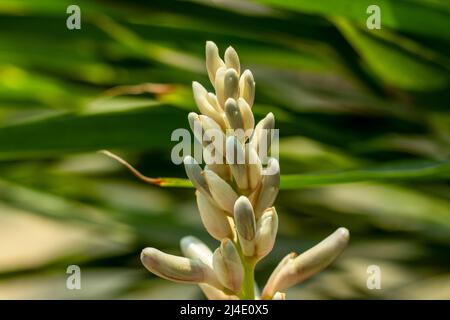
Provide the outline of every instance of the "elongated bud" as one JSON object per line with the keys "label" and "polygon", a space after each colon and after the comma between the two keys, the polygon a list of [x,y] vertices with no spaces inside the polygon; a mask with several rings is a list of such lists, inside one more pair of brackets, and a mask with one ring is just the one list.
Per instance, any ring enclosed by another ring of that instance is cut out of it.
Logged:
{"label": "elongated bud", "polygon": [[231,174],[229,166],[225,163],[222,164],[218,163],[211,163],[205,166],[205,170],[210,170],[214,172],[221,178],[226,181],[229,181],[231,178]]}
{"label": "elongated bud", "polygon": [[233,68],[235,71],[236,69],[237,74],[240,74],[240,63],[239,58],[237,53],[233,47],[229,46],[226,50],[224,56],[225,64],[227,68]]}
{"label": "elongated bud", "polygon": [[183,255],[188,258],[193,259],[198,259],[205,264],[212,268],[212,258],[213,254],[209,247],[196,237],[192,236],[185,236],[180,241],[180,245]]}
{"label": "elongated bud", "polygon": [[219,124],[221,128],[225,128],[225,124],[223,120],[222,116],[219,112],[210,102],[208,98],[208,93],[206,89],[199,83],[194,81],[192,84],[194,99],[201,113],[209,117],[214,120],[218,124]]}
{"label": "elongated bud", "polygon": [[217,112],[219,112],[223,111],[223,109],[220,105],[216,96],[216,95],[210,92],[207,93],[207,98],[208,102],[212,105]]}
{"label": "elongated bud", "polygon": [[286,300],[286,296],[285,293],[280,292],[276,292],[274,295],[272,300]]}
{"label": "elongated bud", "polygon": [[217,99],[219,103],[219,104],[223,109],[224,104],[226,100],[225,95],[225,74],[227,70],[226,67],[220,67],[217,71],[215,77],[215,86]]}
{"label": "elongated bud", "polygon": [[245,70],[242,74],[239,81],[240,94],[239,94],[248,104],[251,108],[253,106],[255,93],[255,82],[252,74],[250,70]]}
{"label": "elongated bud", "polygon": [[207,116],[203,115],[199,115],[198,119],[202,129],[202,138],[201,143],[213,156],[213,160],[207,162],[208,164],[215,163],[223,163],[223,159],[225,150],[225,136],[220,126],[211,118]]}
{"label": "elongated bud", "polygon": [[255,247],[256,225],[255,218],[252,206],[250,202],[247,197],[241,195],[235,203],[234,210],[234,215],[237,232],[242,249],[244,255],[250,257],[254,256],[255,252]]}
{"label": "elongated bud", "polygon": [[213,85],[215,84],[215,78],[217,70],[221,67],[225,67],[225,64],[221,58],[220,58],[218,49],[214,42],[210,41],[206,41],[206,66],[208,74],[210,80]]}
{"label": "elongated bud", "polygon": [[274,276],[264,288],[262,298],[265,299],[269,299],[278,291],[284,290],[309,278],[325,268],[340,255],[347,245],[349,238],[349,231],[345,228],[338,228],[335,232],[318,244],[284,265]]}
{"label": "elongated bud", "polygon": [[212,237],[220,241],[221,240],[228,237],[232,237],[233,233],[227,217],[227,213],[223,210],[212,203],[202,192],[196,191],[197,204],[200,214],[201,219],[205,228]]}
{"label": "elongated bud", "polygon": [[238,74],[235,69],[227,69],[227,70],[224,77],[224,97],[226,101],[228,98],[232,98],[236,100],[237,100],[239,96],[239,78]]}
{"label": "elongated bud", "polygon": [[242,145],[235,136],[231,136],[227,138],[226,149],[226,159],[228,164],[229,164],[232,175],[239,189],[244,190],[248,188],[247,168],[245,164],[245,156],[244,151]]}
{"label": "elongated bud", "polygon": [[200,144],[203,144],[203,130],[201,122],[198,114],[194,112],[190,112],[188,115],[188,119],[189,125],[194,135],[194,136]]}
{"label": "elongated bud", "polygon": [[272,139],[272,131],[275,125],[275,121],[273,113],[270,112],[257,124],[254,131],[250,142],[257,151],[261,158],[267,157],[271,145]]}
{"label": "elongated bud", "polygon": [[245,160],[247,172],[248,182],[248,186],[251,191],[257,188],[262,180],[262,165],[260,160],[255,149],[249,144],[245,144]]}
{"label": "elongated bud", "polygon": [[242,286],[244,275],[244,269],[240,258],[236,248],[233,243],[230,239],[224,239],[221,243],[220,247],[214,252],[213,257],[213,262],[214,272],[216,273],[217,277],[222,285],[227,288],[234,292],[239,292]]}
{"label": "elongated bud", "polygon": [[253,129],[255,124],[253,112],[248,104],[244,99],[240,97],[238,100],[238,107],[240,111],[241,116],[243,120],[243,127],[246,133],[248,132],[252,132]]}
{"label": "elongated bud", "polygon": [[264,210],[269,207],[272,206],[278,194],[280,182],[280,170],[278,160],[272,157],[269,161],[268,166],[265,170],[265,174],[262,179],[261,188],[260,186],[259,194],[254,206],[255,214],[257,219],[259,218]]}
{"label": "elongated bud", "polygon": [[229,184],[222,179],[215,173],[209,170],[204,170],[203,174],[205,178],[211,194],[214,200],[218,205],[221,208],[226,211],[229,215],[233,215],[234,203],[238,197],[236,193]]}
{"label": "elongated bud", "polygon": [[212,269],[198,259],[193,259],[167,254],[154,248],[145,248],[141,254],[141,260],[144,266],[151,272],[160,277],[173,281],[183,283],[207,283],[219,289],[223,288]]}
{"label": "elongated bud", "polygon": [[260,218],[257,223],[257,231],[255,239],[256,247],[256,254],[259,260],[267,255],[272,249],[274,245],[278,228],[278,218],[277,213],[274,207],[267,209]]}
{"label": "elongated bud", "polygon": [[273,292],[275,283],[278,276],[285,266],[292,262],[297,256],[296,252],[291,252],[284,257],[273,271],[266,284],[265,289],[266,291],[270,291]]}
{"label": "elongated bud", "polygon": [[203,175],[202,174],[202,170],[201,168],[194,158],[190,156],[186,156],[183,161],[185,168],[186,173],[189,179],[197,190],[199,190],[205,194],[210,194],[207,183]]}
{"label": "elongated bud", "polygon": [[223,291],[216,288],[207,284],[201,283],[203,284],[199,284],[199,286],[205,295],[209,300],[239,300],[239,297],[235,295],[229,295],[223,292]]}
{"label": "elongated bud", "polygon": [[243,129],[244,125],[244,121],[241,113],[236,101],[232,98],[230,98],[226,100],[224,108],[225,112],[227,118],[231,128],[235,130],[238,129]]}

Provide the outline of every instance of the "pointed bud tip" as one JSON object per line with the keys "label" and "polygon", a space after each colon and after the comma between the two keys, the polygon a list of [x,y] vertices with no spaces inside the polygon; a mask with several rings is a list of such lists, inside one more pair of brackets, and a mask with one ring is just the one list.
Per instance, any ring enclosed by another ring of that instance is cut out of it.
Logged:
{"label": "pointed bud tip", "polygon": [[341,227],[337,229],[336,232],[340,237],[341,239],[342,240],[347,242],[349,240],[350,236],[349,230],[348,229],[344,227]]}

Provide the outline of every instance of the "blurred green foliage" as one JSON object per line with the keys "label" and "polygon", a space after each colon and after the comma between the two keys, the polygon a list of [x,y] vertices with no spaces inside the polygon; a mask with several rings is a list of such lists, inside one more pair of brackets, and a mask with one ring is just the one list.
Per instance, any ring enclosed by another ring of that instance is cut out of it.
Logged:
{"label": "blurred green foliage", "polygon": [[[446,0],[340,0],[176,1],[99,1],[77,0],[82,16],[82,30],[66,29],[66,9],[73,0],[1,0],[0,5],[0,298],[135,298],[140,299],[203,298],[196,286],[178,285],[157,278],[145,271],[138,260],[141,248],[153,246],[179,254],[178,241],[183,235],[194,234],[214,247],[218,244],[204,232],[196,210],[192,189],[155,187],[135,180],[123,167],[95,152],[102,148],[118,152],[148,176],[185,178],[184,170],[170,161],[170,133],[178,127],[188,128],[187,113],[195,108],[190,90],[192,79],[207,84],[203,53],[205,40],[214,40],[222,51],[231,44],[240,55],[242,66],[253,71],[257,85],[255,113],[259,119],[270,110],[275,114],[280,132],[280,157],[283,187],[276,204],[280,217],[280,230],[275,250],[258,266],[257,281],[262,285],[279,259],[293,249],[300,253],[342,225],[351,231],[350,247],[330,269],[288,292],[289,299],[370,298],[450,298],[450,111],[449,107],[450,71],[450,6]],[[82,291],[70,291],[65,288],[66,269],[71,263],[82,266]],[[365,26],[367,5],[380,5],[382,30],[368,30]],[[379,265],[382,272],[382,290],[367,290],[368,265]]]}

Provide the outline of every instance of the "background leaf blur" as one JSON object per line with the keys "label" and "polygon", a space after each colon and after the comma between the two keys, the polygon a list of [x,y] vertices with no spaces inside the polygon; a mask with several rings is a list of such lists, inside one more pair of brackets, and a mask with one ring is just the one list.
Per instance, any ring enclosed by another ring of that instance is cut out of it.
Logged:
{"label": "background leaf blur", "polygon": [[[66,29],[68,0],[4,0],[0,2],[0,298],[125,299],[203,298],[196,286],[173,284],[150,275],[139,263],[140,250],[149,245],[179,254],[178,240],[188,233],[216,246],[200,225],[192,188],[162,188],[141,183],[116,163],[95,151],[106,148],[119,153],[149,177],[185,178],[184,169],[170,162],[171,132],[177,128],[188,128],[187,113],[195,109],[190,87],[193,80],[208,84],[204,61],[204,41],[213,39],[222,51],[231,44],[239,54],[243,67],[251,69],[257,82],[255,114],[260,118],[272,110],[280,130],[280,157],[282,172],[282,190],[276,204],[280,217],[280,230],[275,250],[258,265],[257,280],[262,285],[279,259],[294,248],[300,253],[342,225],[351,231],[350,247],[332,268],[288,292],[288,299],[373,298],[419,299],[450,298],[450,104],[450,6],[444,0],[314,1],[299,0],[211,1],[77,0],[82,16],[82,30]],[[65,286],[67,265],[81,265],[83,290],[68,291]],[[368,30],[365,25],[367,5],[380,5],[382,30]],[[382,269],[382,290],[367,290],[367,266],[375,264]],[[184,180],[173,181],[186,187]]]}

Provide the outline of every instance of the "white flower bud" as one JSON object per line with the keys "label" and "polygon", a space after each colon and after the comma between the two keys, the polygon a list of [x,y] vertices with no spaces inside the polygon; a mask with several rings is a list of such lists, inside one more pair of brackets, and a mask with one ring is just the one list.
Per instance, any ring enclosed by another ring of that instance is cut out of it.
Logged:
{"label": "white flower bud", "polygon": [[275,125],[275,121],[273,113],[269,112],[266,117],[261,120],[256,126],[250,141],[252,145],[257,151],[262,161],[266,159],[263,158],[267,157],[271,145],[273,130]]}
{"label": "white flower bud", "polygon": [[277,213],[274,207],[267,209],[260,218],[257,223],[257,230],[255,239],[256,247],[256,255],[259,260],[266,256],[272,249],[274,245],[277,233],[278,227],[278,218]]}
{"label": "white flower bud", "polygon": [[285,293],[280,292],[276,292],[274,295],[272,300],[286,300],[286,296]]}
{"label": "white flower bud", "polygon": [[207,93],[207,98],[208,102],[212,105],[217,112],[222,112],[223,110],[224,109],[220,106],[217,98],[216,95],[210,92]]}
{"label": "white flower bud", "polygon": [[233,47],[229,46],[226,50],[224,56],[225,64],[227,68],[233,68],[235,71],[236,69],[237,74],[240,74],[240,63],[239,58],[237,53]]}
{"label": "white flower bud", "polygon": [[212,268],[212,258],[213,254],[209,247],[197,238],[193,236],[186,236],[181,239],[180,244],[181,249],[184,256],[191,259],[198,259],[205,264]]}
{"label": "white flower bud", "polygon": [[206,64],[208,75],[210,80],[213,85],[215,84],[215,79],[217,70],[221,67],[225,67],[225,64],[219,55],[218,49],[215,43],[211,41],[207,41],[206,44]]}
{"label": "white flower bud", "polygon": [[241,113],[236,101],[232,98],[228,98],[225,103],[224,109],[225,113],[226,116],[231,128],[235,130],[238,129],[243,129],[244,127],[244,121]]}
{"label": "white flower bud", "polygon": [[243,254],[246,256],[250,257],[254,256],[255,252],[255,247],[256,225],[255,218],[252,206],[250,202],[247,197],[241,195],[235,203],[234,210],[234,216],[237,232],[241,246]]}
{"label": "white flower bud", "polygon": [[233,243],[230,239],[224,239],[221,243],[220,247],[214,252],[213,257],[213,264],[214,270],[220,282],[223,286],[236,293],[240,291],[243,282],[244,276],[244,268],[241,261],[240,257]]}
{"label": "white flower bud", "polygon": [[232,98],[236,100],[239,98],[239,78],[238,74],[235,69],[227,69],[224,76],[224,96],[225,102],[228,98]]}
{"label": "white flower bud", "polygon": [[202,192],[196,191],[197,203],[201,219],[205,228],[212,237],[220,241],[221,240],[228,237],[232,237],[233,233],[232,229],[229,223],[226,212],[220,208],[214,205],[207,196],[205,196]]}
{"label": "white flower bud", "polygon": [[245,70],[242,74],[239,81],[240,94],[239,94],[248,104],[251,108],[253,106],[255,93],[255,82],[252,74],[250,70]]}
{"label": "white flower bud", "polygon": [[205,194],[210,194],[207,183],[203,175],[202,174],[202,170],[201,168],[194,158],[190,156],[186,156],[183,161],[185,168],[186,173],[189,179],[192,183],[195,188],[199,190]]}
{"label": "white flower bud", "polygon": [[253,112],[248,104],[244,99],[240,97],[238,100],[238,105],[242,119],[243,119],[243,127],[245,132],[251,133],[253,130],[255,124]]}
{"label": "white flower bud", "polygon": [[234,204],[238,197],[236,193],[229,184],[222,179],[216,174],[210,170],[205,170],[203,173],[210,191],[212,197],[219,207],[228,212],[229,216],[233,214]]}
{"label": "white flower bud", "polygon": [[201,113],[209,117],[215,121],[221,128],[225,129],[225,124],[222,116],[220,112],[218,112],[215,108],[210,102],[208,98],[208,93],[206,89],[198,82],[194,81],[192,84],[194,99]]}
{"label": "white flower bud", "polygon": [[221,178],[226,181],[229,181],[231,178],[231,174],[229,166],[225,163],[222,164],[218,163],[211,163],[205,166],[205,170],[210,170],[214,172]]}
{"label": "white flower bud", "polygon": [[207,284],[199,284],[199,286],[205,295],[209,300],[239,300],[239,297],[235,295],[229,295],[218,289]]}
{"label": "white flower bud", "polygon": [[345,228],[338,228],[335,232],[318,244],[305,252],[294,259],[291,259],[276,271],[273,277],[269,281],[263,291],[262,298],[265,299],[269,299],[278,291],[286,289],[299,283],[311,277],[325,268],[340,255],[347,245],[349,238],[349,231]]}
{"label": "white flower bud", "polygon": [[274,288],[275,282],[279,274],[287,264],[292,262],[297,256],[298,255],[294,252],[290,252],[292,253],[287,254],[279,263],[272,273],[268,280],[264,289],[267,292],[274,292]]}
{"label": "white flower bud", "polygon": [[173,281],[183,283],[207,283],[219,289],[223,288],[212,269],[198,259],[193,259],[167,254],[154,248],[145,248],[141,254],[141,260],[144,266],[151,272],[160,277]]}
{"label": "white flower bud", "polygon": [[280,170],[278,161],[274,157],[269,160],[268,166],[265,170],[267,174],[263,175],[263,176],[257,199],[254,203],[254,209],[257,220],[266,208],[272,206],[278,194],[280,182]]}
{"label": "white flower bud", "polygon": [[251,190],[255,190],[260,184],[262,180],[262,165],[260,160],[255,149],[249,144],[245,144],[245,160],[247,172],[248,182],[248,188]]}
{"label": "white flower bud", "polygon": [[245,156],[244,151],[242,145],[235,136],[231,136],[227,138],[226,147],[226,156],[227,164],[229,164],[232,175],[239,189],[244,190],[248,188],[247,168],[245,164]]}
{"label": "white flower bud", "polygon": [[215,86],[217,99],[219,103],[219,104],[223,109],[224,104],[226,100],[225,95],[225,88],[224,90],[225,82],[225,74],[227,70],[226,67],[221,67],[217,70],[215,78]]}

